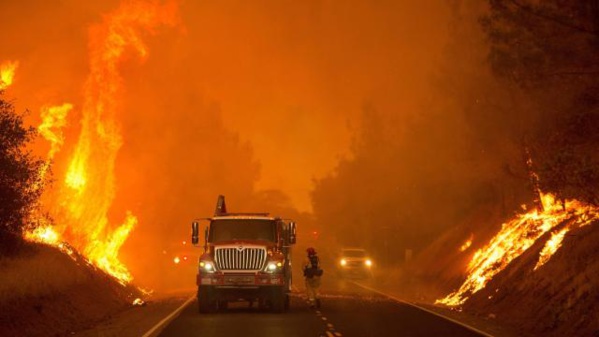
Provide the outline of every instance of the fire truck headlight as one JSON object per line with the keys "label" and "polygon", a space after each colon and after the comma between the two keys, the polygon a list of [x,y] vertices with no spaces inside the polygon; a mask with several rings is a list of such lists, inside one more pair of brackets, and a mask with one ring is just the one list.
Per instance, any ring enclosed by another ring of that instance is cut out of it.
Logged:
{"label": "fire truck headlight", "polygon": [[199,264],[200,266],[200,268],[204,269],[206,271],[213,271],[214,269],[214,265],[210,262],[201,261]]}
{"label": "fire truck headlight", "polygon": [[270,261],[266,266],[266,270],[272,272],[282,267],[283,267],[283,262],[277,261]]}
{"label": "fire truck headlight", "polygon": [[368,260],[365,260],[365,265],[369,267],[373,266],[372,265],[372,261],[370,259],[366,259]]}
{"label": "fire truck headlight", "polygon": [[348,263],[347,262],[345,259],[341,259],[340,262],[341,265],[344,266]]}

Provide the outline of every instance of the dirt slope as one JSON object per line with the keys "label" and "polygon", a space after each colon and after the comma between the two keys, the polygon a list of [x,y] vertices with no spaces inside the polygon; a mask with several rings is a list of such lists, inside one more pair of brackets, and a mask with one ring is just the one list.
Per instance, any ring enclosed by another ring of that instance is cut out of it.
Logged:
{"label": "dirt slope", "polygon": [[0,258],[0,336],[60,336],[71,335],[71,332],[81,330],[131,306],[132,300],[140,295],[133,287],[124,287],[104,273],[89,265],[79,256],[75,255],[74,259],[54,248],[35,244],[26,254],[17,258]]}

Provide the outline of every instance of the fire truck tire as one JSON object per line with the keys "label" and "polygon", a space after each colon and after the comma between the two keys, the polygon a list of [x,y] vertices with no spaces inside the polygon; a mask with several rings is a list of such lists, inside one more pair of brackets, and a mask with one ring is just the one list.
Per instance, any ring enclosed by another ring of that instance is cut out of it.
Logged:
{"label": "fire truck tire", "polygon": [[199,286],[198,289],[197,300],[198,298],[198,308],[200,313],[211,313],[216,311],[217,306],[217,302],[210,288]]}
{"label": "fire truck tire", "polygon": [[289,294],[285,294],[285,300],[284,307],[285,305],[284,309],[287,310],[290,308],[290,298]]}
{"label": "fire truck tire", "polygon": [[272,291],[270,303],[271,301],[271,308],[273,312],[277,313],[281,313],[285,311],[286,306],[285,304],[287,295],[286,295],[282,289],[276,288]]}

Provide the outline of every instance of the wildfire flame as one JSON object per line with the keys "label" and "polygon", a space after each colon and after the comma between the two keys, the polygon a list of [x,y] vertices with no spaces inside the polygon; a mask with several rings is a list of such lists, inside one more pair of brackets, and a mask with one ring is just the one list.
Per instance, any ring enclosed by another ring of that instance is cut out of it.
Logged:
{"label": "wildfire flame", "polygon": [[68,112],[72,110],[73,105],[69,103],[66,103],[60,106],[43,107],[40,114],[43,122],[38,127],[38,131],[44,138],[50,142],[50,149],[47,155],[47,159],[41,169],[41,177],[45,176],[55,155],[60,149],[64,142],[64,138],[61,130],[66,124],[66,119]]}
{"label": "wildfire flame", "polygon": [[25,232],[25,237],[30,240],[34,240],[40,242],[52,245],[56,245],[60,244],[60,238],[59,234],[55,231],[53,227],[49,226],[41,226],[29,232]]}
{"label": "wildfire flame", "polygon": [[565,235],[569,230],[587,225],[593,221],[599,219],[599,208],[584,204],[576,200],[567,200],[563,203],[557,202],[555,197],[551,194],[541,194],[542,210],[535,209],[527,213],[519,215],[509,222],[503,224],[499,233],[491,240],[489,244],[475,253],[467,268],[468,275],[465,281],[459,289],[442,299],[435,301],[438,303],[453,306],[461,305],[473,294],[481,289],[498,273],[507,267],[513,260],[524,252],[542,236],[559,225],[564,227],[550,238],[541,252],[534,270],[536,270],[550,259],[559,248]]}
{"label": "wildfire flame", "polygon": [[[123,142],[116,118],[123,89],[123,81],[117,69],[125,53],[131,50],[144,58],[148,56],[148,50],[144,44],[141,35],[159,25],[175,25],[177,18],[175,1],[163,5],[156,1],[126,1],[114,12],[104,17],[104,23],[92,27],[89,31],[90,72],[84,87],[84,101],[82,109],[81,131],[64,176],[64,182],[51,202],[55,221],[54,226],[44,225],[31,232],[24,234],[26,238],[62,247],[74,247],[95,265],[113,276],[124,285],[133,279],[127,268],[118,259],[119,250],[137,223],[137,218],[128,210],[123,224],[116,226],[110,224],[107,214],[115,195],[115,183],[114,170],[117,153]],[[43,121],[38,130],[51,144],[47,163],[42,174],[46,172],[48,163],[58,151],[64,140],[58,129],[64,126],[67,113],[73,108],[71,104],[41,110]]]}
{"label": "wildfire flame", "polygon": [[15,73],[19,63],[18,61],[6,61],[0,64],[0,90],[4,90],[12,84]]}
{"label": "wildfire flame", "polygon": [[560,247],[565,235],[571,228],[565,228],[560,231],[556,233],[553,233],[551,239],[547,241],[543,249],[540,253],[540,256],[538,261],[533,270],[536,270],[541,266],[545,264],[551,257]]}

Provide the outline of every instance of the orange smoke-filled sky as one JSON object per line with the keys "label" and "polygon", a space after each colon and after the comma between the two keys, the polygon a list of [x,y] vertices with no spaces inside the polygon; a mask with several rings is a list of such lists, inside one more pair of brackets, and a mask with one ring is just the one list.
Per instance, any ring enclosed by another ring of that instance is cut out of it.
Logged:
{"label": "orange smoke-filled sky", "polygon": [[[312,179],[330,173],[340,157],[348,155],[352,128],[359,128],[358,118],[365,104],[371,104],[385,113],[400,114],[413,111],[426,99],[430,81],[446,42],[450,10],[440,1],[345,1],[315,0],[311,1],[184,1],[180,3],[181,23],[178,28],[162,29],[147,37],[149,55],[145,63],[127,62],[122,65],[125,95],[165,95],[186,92],[205,102],[212,102],[219,106],[225,126],[250,143],[261,169],[257,189],[279,189],[289,195],[299,210],[311,210],[309,192],[312,187]],[[18,110],[30,109],[36,115],[42,105],[73,102],[76,108],[81,102],[81,89],[88,70],[87,31],[90,25],[101,21],[103,16],[118,6],[119,1],[85,2],[72,0],[38,1],[1,1],[0,12],[4,14],[0,24],[3,40],[0,46],[0,60],[19,60],[20,66],[9,96],[15,99]],[[152,123],[156,115],[135,115],[136,123]],[[78,124],[76,109],[68,120]],[[130,101],[143,101],[138,97]]]}

